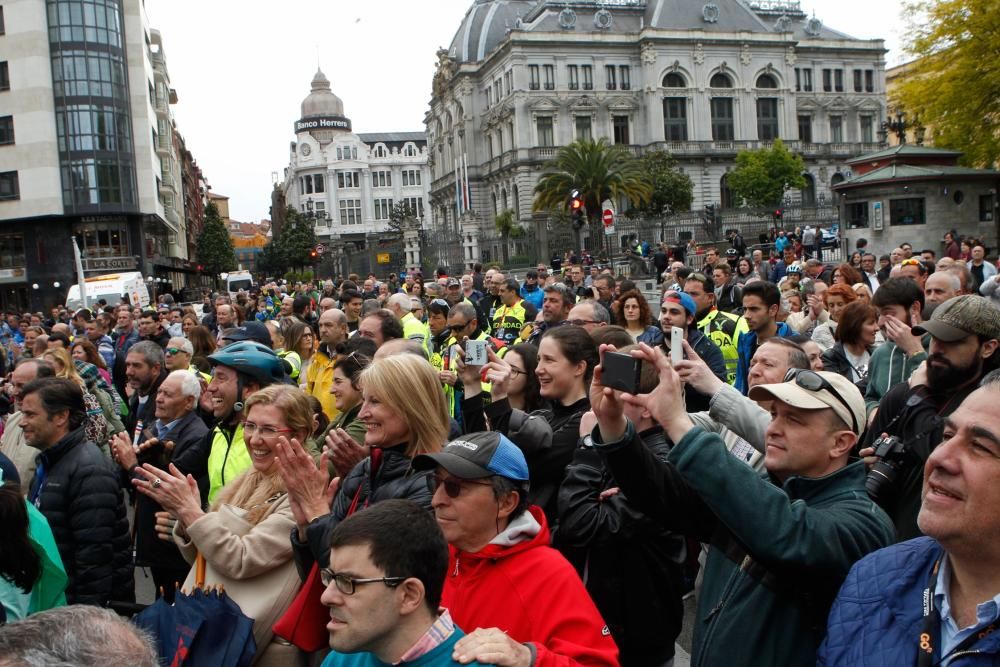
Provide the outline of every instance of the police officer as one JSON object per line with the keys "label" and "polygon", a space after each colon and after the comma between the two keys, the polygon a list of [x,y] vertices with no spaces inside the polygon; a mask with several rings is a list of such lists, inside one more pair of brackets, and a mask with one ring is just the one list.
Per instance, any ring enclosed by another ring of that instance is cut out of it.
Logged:
{"label": "police officer", "polygon": [[521,298],[517,281],[513,279],[507,279],[500,288],[500,298],[503,305],[496,310],[492,322],[492,335],[509,345],[518,338],[521,330],[527,322],[534,321],[537,315],[537,309],[531,304]]}

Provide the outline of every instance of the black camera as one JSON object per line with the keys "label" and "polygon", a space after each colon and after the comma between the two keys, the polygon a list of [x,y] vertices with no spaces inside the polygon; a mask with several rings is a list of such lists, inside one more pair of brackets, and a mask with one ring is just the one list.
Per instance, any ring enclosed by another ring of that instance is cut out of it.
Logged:
{"label": "black camera", "polygon": [[877,502],[884,500],[895,483],[900,470],[909,463],[910,458],[904,443],[901,439],[895,436],[886,436],[873,441],[874,456],[877,460],[867,474],[865,485],[868,496]]}

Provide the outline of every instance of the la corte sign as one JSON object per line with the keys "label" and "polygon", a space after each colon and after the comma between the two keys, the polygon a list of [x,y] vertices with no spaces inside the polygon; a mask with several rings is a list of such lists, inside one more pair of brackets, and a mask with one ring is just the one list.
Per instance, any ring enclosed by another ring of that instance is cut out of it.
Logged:
{"label": "la corte sign", "polygon": [[333,116],[315,116],[301,119],[295,122],[295,133],[313,130],[342,130],[351,131],[351,120],[345,117]]}

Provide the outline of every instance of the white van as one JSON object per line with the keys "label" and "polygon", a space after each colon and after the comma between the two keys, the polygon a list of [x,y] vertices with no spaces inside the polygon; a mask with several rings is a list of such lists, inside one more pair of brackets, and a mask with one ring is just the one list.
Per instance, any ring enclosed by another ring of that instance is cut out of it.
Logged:
{"label": "white van", "polygon": [[224,277],[229,295],[234,299],[241,289],[245,292],[249,292],[253,290],[255,286],[252,274],[246,270],[241,270],[228,273]]}
{"label": "white van", "polygon": [[[96,308],[96,302],[103,298],[109,305],[116,305],[126,301],[133,306],[147,307],[150,303],[150,296],[142,276],[140,272],[125,272],[84,278],[88,305],[92,310]],[[69,310],[76,310],[83,306],[78,284],[72,284],[68,291],[65,304]]]}

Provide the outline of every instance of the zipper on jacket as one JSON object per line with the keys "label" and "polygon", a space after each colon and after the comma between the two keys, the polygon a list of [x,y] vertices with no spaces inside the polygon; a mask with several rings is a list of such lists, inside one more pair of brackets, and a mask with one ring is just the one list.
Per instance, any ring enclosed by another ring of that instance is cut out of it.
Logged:
{"label": "zipper on jacket", "polygon": [[705,630],[701,644],[702,650],[699,656],[699,665],[704,665],[705,657],[707,650],[711,645],[710,640],[721,614],[720,613],[726,605],[736,586],[743,577],[741,573],[744,572],[744,568],[749,565],[750,558],[748,554],[744,559],[740,566],[732,575],[718,602],[712,609],[704,620],[705,626]]}

